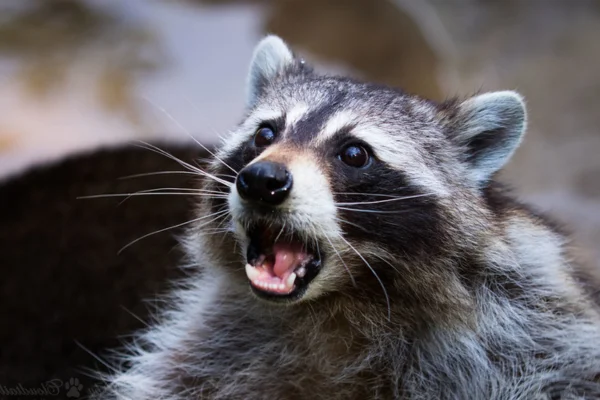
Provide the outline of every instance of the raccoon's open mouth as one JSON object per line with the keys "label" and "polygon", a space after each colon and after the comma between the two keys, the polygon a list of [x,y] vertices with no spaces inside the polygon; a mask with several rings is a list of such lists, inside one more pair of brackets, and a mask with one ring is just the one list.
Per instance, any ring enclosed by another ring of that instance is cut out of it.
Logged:
{"label": "raccoon's open mouth", "polygon": [[320,252],[311,245],[303,241],[294,233],[276,226],[256,225],[248,231],[250,242],[247,252],[247,264],[245,269],[253,291],[259,296],[271,300],[292,300],[300,298],[306,290],[309,284],[319,273],[322,263]]}

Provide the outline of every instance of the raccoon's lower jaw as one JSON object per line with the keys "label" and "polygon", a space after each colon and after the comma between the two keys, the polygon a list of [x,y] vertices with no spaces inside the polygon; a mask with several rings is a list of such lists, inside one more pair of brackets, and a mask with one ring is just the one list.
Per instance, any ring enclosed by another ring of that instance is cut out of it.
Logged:
{"label": "raccoon's lower jaw", "polygon": [[322,261],[321,254],[310,245],[302,241],[292,232],[283,230],[279,227],[262,225],[253,227],[247,234],[251,240],[247,250],[247,263],[245,269],[253,292],[261,298],[272,301],[291,301],[300,299],[304,294],[310,283],[317,275],[321,269]]}

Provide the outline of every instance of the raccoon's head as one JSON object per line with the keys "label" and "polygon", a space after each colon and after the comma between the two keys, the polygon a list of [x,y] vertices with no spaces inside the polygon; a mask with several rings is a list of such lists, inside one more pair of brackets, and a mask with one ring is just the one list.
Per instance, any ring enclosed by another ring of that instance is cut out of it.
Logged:
{"label": "raccoon's head", "polygon": [[512,92],[499,92],[480,95],[462,102],[433,103],[394,89],[344,78],[319,75],[294,55],[281,39],[270,35],[257,46],[251,65],[248,83],[247,116],[226,140],[212,163],[211,173],[228,182],[207,181],[207,189],[223,193],[222,197],[205,201],[202,212],[226,212],[230,226],[215,236],[206,226],[205,247],[231,275],[231,284],[247,285],[255,295],[267,300],[294,303],[330,295],[369,296],[387,303],[392,294],[401,291],[415,298],[424,297],[442,288],[432,288],[433,281],[449,290],[462,290],[452,265],[443,262],[466,246],[474,246],[478,231],[486,219],[481,192],[495,172],[504,165],[520,141],[525,125],[525,109],[520,96]]}

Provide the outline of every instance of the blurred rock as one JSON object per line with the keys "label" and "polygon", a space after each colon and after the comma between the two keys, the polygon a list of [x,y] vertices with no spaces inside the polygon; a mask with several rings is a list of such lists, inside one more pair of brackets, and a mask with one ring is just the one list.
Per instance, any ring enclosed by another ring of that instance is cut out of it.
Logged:
{"label": "blurred rock", "polygon": [[403,88],[408,92],[414,93],[433,99],[441,99],[442,95],[436,71],[438,67],[439,59],[426,41],[419,27],[411,17],[387,0],[336,0],[332,1],[312,0],[289,0],[272,3],[265,31],[281,35],[293,46],[326,61],[346,65],[356,71],[358,75],[364,79]]}

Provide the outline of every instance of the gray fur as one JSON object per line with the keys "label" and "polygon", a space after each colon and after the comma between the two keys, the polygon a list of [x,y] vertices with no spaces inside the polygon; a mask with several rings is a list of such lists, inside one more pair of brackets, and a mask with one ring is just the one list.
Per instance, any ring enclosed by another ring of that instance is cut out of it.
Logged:
{"label": "gray fur", "polygon": [[[209,224],[207,228],[229,226],[228,234],[212,235],[200,224],[189,231],[185,243],[193,273],[182,288],[173,293],[157,323],[139,336],[137,344],[124,359],[132,365],[112,377],[106,398],[113,399],[436,399],[600,399],[600,313],[576,274],[582,268],[569,260],[566,239],[535,214],[506,196],[491,180],[491,175],[506,162],[520,141],[526,116],[520,96],[505,92],[439,105],[396,91],[346,79],[316,75],[299,62],[289,63],[284,55],[283,68],[252,94],[247,118],[226,141],[211,166],[211,173],[227,173],[222,161],[235,166],[239,147],[245,146],[262,120],[282,117],[287,121],[279,142],[263,152],[259,158],[283,160],[299,178],[292,197],[285,205],[286,223],[305,237],[321,241],[327,262],[302,299],[284,306],[259,300],[250,293],[244,271],[245,225],[252,216],[230,186],[208,179],[203,184],[207,189],[228,191],[229,218]],[[339,207],[330,216],[326,210],[339,203],[335,159],[327,153],[337,132],[346,125],[354,138],[367,142],[388,173],[377,185],[380,191],[411,188],[428,195],[427,200],[411,200],[421,224],[410,223],[410,214],[399,217],[395,225],[397,236],[379,236],[390,224],[374,214],[345,211]],[[490,129],[501,135],[501,140],[483,141],[477,157],[469,157],[466,142]],[[339,215],[371,233],[365,237],[338,219]],[[197,207],[199,217],[211,211],[212,202],[204,199]],[[401,175],[406,188],[395,186]],[[380,283],[374,278],[377,273],[385,278]],[[430,223],[430,230],[418,230]]]}

